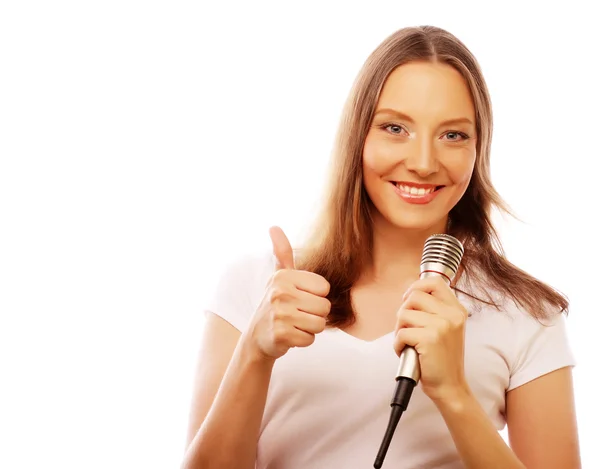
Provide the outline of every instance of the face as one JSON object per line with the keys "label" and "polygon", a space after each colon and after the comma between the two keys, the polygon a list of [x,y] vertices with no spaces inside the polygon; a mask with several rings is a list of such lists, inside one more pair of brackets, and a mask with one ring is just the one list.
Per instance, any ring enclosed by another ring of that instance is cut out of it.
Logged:
{"label": "face", "polygon": [[476,158],[476,141],[475,110],[468,86],[461,74],[449,65],[424,62],[412,62],[396,68],[386,80],[376,107],[376,112],[367,136],[363,153],[363,180],[365,188],[378,212],[374,214],[375,222],[400,228],[438,232],[445,232],[448,214],[464,194],[470,181]]}

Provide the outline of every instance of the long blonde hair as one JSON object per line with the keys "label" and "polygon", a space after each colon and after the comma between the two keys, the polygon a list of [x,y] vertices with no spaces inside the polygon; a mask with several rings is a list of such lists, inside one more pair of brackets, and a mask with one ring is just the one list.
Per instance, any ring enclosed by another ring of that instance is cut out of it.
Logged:
{"label": "long blonde hair", "polygon": [[[471,181],[464,195],[449,214],[449,233],[464,241],[465,253],[461,266],[462,274],[467,276],[476,269],[484,278],[477,279],[515,301],[538,319],[546,317],[551,308],[566,312],[569,304],[567,298],[555,290],[517,267],[507,260],[491,218],[492,208],[510,214],[510,210],[492,185],[490,174],[490,150],[492,134],[492,117],[491,102],[486,84],[476,59],[461,41],[445,30],[430,26],[403,28],[384,40],[366,60],[356,79],[343,112],[334,148],[324,205],[300,258],[301,268],[315,272],[325,277],[331,284],[329,298],[332,303],[332,309],[328,319],[329,325],[341,327],[350,324],[355,320],[350,293],[352,287],[371,260],[373,238],[371,216],[374,207],[367,194],[362,181],[362,157],[364,144],[383,85],[390,73],[399,66],[412,61],[433,61],[450,65],[460,72],[469,86],[476,111],[477,131],[477,157]],[[486,298],[476,297],[479,301],[498,306],[490,294]]]}

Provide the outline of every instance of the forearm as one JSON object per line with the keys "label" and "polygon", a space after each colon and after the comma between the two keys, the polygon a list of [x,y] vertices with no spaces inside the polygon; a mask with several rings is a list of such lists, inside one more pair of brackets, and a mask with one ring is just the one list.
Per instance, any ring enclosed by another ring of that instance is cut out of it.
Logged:
{"label": "forearm", "polygon": [[258,438],[274,361],[269,361],[258,357],[247,351],[243,335],[236,348],[211,408],[204,421],[187,449],[182,469],[234,469],[250,469],[255,467]]}
{"label": "forearm", "polygon": [[465,391],[435,403],[442,415],[451,434],[465,467],[469,469],[526,469],[500,435],[473,395],[469,391]]}

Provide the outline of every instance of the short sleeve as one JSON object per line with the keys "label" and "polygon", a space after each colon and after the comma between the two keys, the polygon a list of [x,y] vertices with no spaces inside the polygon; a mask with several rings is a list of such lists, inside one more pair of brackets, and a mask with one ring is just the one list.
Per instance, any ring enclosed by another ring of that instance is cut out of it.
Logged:
{"label": "short sleeve", "polygon": [[267,283],[274,269],[274,260],[272,255],[249,255],[240,258],[230,263],[223,269],[215,288],[205,306],[204,310],[212,313],[220,317],[242,332],[246,329],[251,318],[258,306],[264,294]]}
{"label": "short sleeve", "polygon": [[575,360],[569,342],[566,326],[566,321],[563,314],[557,314],[550,319],[541,322],[529,316],[524,315],[515,327],[516,347],[514,358],[511,368],[510,380],[507,392],[541,376],[561,368],[575,365]]}

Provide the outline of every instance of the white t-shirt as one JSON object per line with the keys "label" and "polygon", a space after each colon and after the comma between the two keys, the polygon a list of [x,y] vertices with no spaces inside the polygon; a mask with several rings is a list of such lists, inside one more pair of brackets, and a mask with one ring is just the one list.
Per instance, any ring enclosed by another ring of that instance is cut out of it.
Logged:
{"label": "white t-shirt", "polygon": [[[256,469],[320,469],[372,467],[388,422],[398,358],[393,348],[394,333],[390,333],[373,341],[360,340],[336,328],[330,328],[317,335],[314,343],[309,347],[291,349],[275,363],[269,388],[258,444]],[[498,430],[504,429],[505,393],[535,378],[562,367],[574,365],[562,315],[554,316],[551,327],[545,327],[509,302],[502,311],[483,305],[458,292],[459,301],[473,314],[467,319],[465,351],[465,372],[472,391]],[[385,460],[384,467],[399,469],[435,468],[457,469],[463,466],[446,425],[436,407],[417,385],[396,430]],[[266,285],[275,268],[274,256],[268,255],[245,258],[233,264],[226,270],[207,309],[221,317],[242,332],[263,298]]]}

